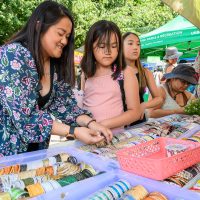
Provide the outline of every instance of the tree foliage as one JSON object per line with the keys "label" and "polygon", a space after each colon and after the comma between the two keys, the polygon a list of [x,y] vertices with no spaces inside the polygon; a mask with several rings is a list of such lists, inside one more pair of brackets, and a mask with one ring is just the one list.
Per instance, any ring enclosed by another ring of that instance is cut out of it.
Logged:
{"label": "tree foliage", "polygon": [[42,1],[31,0],[27,1],[28,0],[4,0],[0,1],[0,45],[23,26],[25,22],[31,14],[33,9]]}
{"label": "tree foliage", "polygon": [[[75,46],[79,47],[83,45],[86,33],[91,25],[98,20],[103,19],[114,21],[120,28],[123,33],[128,31],[132,31],[141,34],[146,33],[164,24],[169,20],[173,18],[176,14],[174,13],[166,6],[159,0],[93,0],[56,0],[65,5],[70,9],[74,17],[75,21],[75,29],[76,33],[75,42]],[[13,34],[21,28],[27,20],[30,15],[32,11],[43,0],[0,0],[0,45],[5,41]]]}

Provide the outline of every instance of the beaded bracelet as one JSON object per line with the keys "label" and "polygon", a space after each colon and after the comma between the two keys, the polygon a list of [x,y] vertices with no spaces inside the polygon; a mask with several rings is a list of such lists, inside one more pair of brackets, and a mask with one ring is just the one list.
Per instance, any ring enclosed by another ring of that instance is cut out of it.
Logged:
{"label": "beaded bracelet", "polygon": [[45,167],[41,167],[41,168],[36,169],[36,176],[40,176],[45,174],[46,168]]}
{"label": "beaded bracelet", "polygon": [[24,190],[26,186],[25,185],[23,181],[22,180],[18,180],[17,182],[16,180],[12,186],[15,188],[18,188]]}
{"label": "beaded bracelet", "polygon": [[13,165],[11,168],[10,172],[8,173],[14,173],[15,174],[20,172],[20,165]]}
{"label": "beaded bracelet", "polygon": [[28,192],[30,197],[32,197],[43,194],[44,192],[45,194],[45,192],[41,184],[39,183],[35,183],[37,184],[30,185],[26,187],[26,188]]}
{"label": "beaded bracelet", "polygon": [[20,172],[23,172],[27,170],[27,164],[21,164],[20,167]]}
{"label": "beaded bracelet", "polygon": [[167,200],[167,197],[161,193],[159,192],[151,192],[149,195],[149,197],[152,197],[152,199],[158,199]]}
{"label": "beaded bracelet", "polygon": [[7,192],[2,192],[4,193],[0,193],[0,199],[5,200],[3,199],[7,200],[11,200],[11,197],[9,193]]}
{"label": "beaded bracelet", "polygon": [[77,173],[73,175],[77,180],[78,181],[84,180],[85,178],[85,176],[80,172],[81,173]]}
{"label": "beaded bracelet", "polygon": [[89,126],[92,122],[96,122],[96,120],[95,119],[91,119],[87,124],[86,127],[89,128]]}
{"label": "beaded bracelet", "polygon": [[61,179],[57,180],[58,183],[63,187],[72,183],[77,182],[77,180],[74,176],[70,175],[65,177],[64,177]]}
{"label": "beaded bracelet", "polygon": [[135,186],[134,188],[132,188],[125,193],[128,194],[135,198],[136,199],[144,199],[148,194],[147,190],[141,185],[139,185]]}
{"label": "beaded bracelet", "polygon": [[27,178],[22,180],[24,183],[25,187],[28,187],[26,186],[30,185],[34,184],[34,179],[32,178]]}
{"label": "beaded bracelet", "polygon": [[90,170],[86,169],[85,169],[81,172],[82,174],[85,178],[89,178],[93,176],[93,175]]}
{"label": "beaded bracelet", "polygon": [[70,156],[69,154],[65,153],[61,153],[59,154],[61,158],[62,163],[63,162],[69,161],[68,160]]}
{"label": "beaded bracelet", "polygon": [[9,167],[5,167],[4,170],[4,174],[9,174],[12,168],[12,166],[7,166]]}
{"label": "beaded bracelet", "polygon": [[118,186],[115,184],[110,186],[108,186],[114,189],[117,193],[119,198],[120,198],[123,193],[124,193],[122,189]]}
{"label": "beaded bracelet", "polygon": [[48,181],[46,182],[41,183],[41,185],[45,192],[46,193],[51,191],[55,189],[54,188],[52,184],[51,185],[49,181]]}
{"label": "beaded bracelet", "polygon": [[115,188],[113,188],[109,186],[109,187],[106,188],[106,190],[110,192],[114,198],[112,199],[116,199],[120,198],[121,195],[120,195],[119,191]]}
{"label": "beaded bracelet", "polygon": [[67,162],[69,162],[76,165],[78,163],[77,158],[73,156],[69,156],[67,160]]}
{"label": "beaded bracelet", "polygon": [[54,189],[62,188],[61,187],[61,185],[57,182],[58,181],[52,180],[47,181],[51,184]]}
{"label": "beaded bracelet", "polygon": [[54,171],[52,166],[49,166],[45,168],[45,174],[52,175],[54,174]]}
{"label": "beaded bracelet", "polygon": [[20,198],[20,199],[24,197],[28,197],[28,193],[25,191],[18,188],[12,188],[9,192],[12,200],[16,200]]}

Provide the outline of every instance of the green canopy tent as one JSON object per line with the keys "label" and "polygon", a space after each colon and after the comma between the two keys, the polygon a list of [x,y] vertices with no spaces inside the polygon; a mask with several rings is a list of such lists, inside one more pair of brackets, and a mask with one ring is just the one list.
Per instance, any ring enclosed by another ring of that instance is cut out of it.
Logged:
{"label": "green canopy tent", "polygon": [[157,56],[161,57],[161,60],[164,56],[165,52],[165,48],[169,46],[175,46],[179,49],[178,50],[184,53],[182,57],[182,58],[187,57],[195,57],[197,53],[197,52],[200,48],[200,30],[192,24],[187,20],[181,16],[177,16],[177,17],[155,30],[146,34],[140,36],[141,44],[141,58],[145,58],[149,56]]}

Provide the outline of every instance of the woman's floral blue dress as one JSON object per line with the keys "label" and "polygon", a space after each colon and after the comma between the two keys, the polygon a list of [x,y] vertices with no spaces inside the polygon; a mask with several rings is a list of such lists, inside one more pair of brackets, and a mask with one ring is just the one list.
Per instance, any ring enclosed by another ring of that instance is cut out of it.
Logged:
{"label": "woman's floral blue dress", "polygon": [[34,60],[29,51],[19,43],[14,43],[6,45],[0,47],[0,156],[6,156],[26,152],[29,143],[49,141],[53,121],[51,115],[51,114],[58,119],[67,124],[77,125],[75,121],[78,116],[84,114],[89,114],[78,107],[70,86],[62,81],[58,83],[56,73],[54,75],[53,90],[49,101],[43,110],[39,110],[38,103],[38,94],[39,80]]}

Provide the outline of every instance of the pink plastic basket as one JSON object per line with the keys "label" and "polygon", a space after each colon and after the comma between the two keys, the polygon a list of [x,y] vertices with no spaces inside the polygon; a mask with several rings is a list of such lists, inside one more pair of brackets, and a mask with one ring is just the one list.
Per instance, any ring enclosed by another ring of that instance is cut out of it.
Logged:
{"label": "pink plastic basket", "polygon": [[[194,142],[161,137],[132,147],[122,149],[117,152],[117,157],[121,167],[123,170],[140,175],[146,177],[158,180],[162,180],[187,168],[199,162],[200,162],[200,144]],[[169,144],[181,144],[189,146],[186,151],[177,154],[170,157],[167,157],[165,146]]]}

